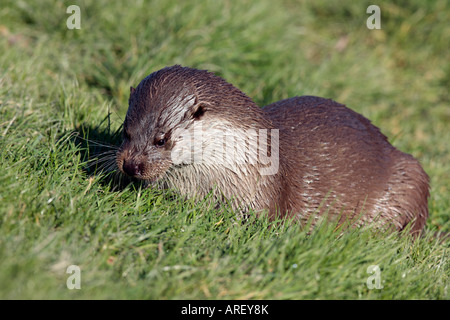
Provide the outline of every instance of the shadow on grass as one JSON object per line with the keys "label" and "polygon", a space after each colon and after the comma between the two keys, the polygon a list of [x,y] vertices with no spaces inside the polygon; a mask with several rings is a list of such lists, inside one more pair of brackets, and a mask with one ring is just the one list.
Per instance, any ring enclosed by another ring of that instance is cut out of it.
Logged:
{"label": "shadow on grass", "polygon": [[116,163],[116,153],[122,141],[122,125],[115,131],[111,130],[110,113],[98,125],[94,126],[90,124],[84,123],[70,133],[70,139],[77,148],[83,162],[83,169],[86,174],[91,177],[99,177],[101,185],[109,185],[114,190],[124,190],[129,184],[133,184],[137,187],[142,186],[143,182],[123,174],[118,169]]}

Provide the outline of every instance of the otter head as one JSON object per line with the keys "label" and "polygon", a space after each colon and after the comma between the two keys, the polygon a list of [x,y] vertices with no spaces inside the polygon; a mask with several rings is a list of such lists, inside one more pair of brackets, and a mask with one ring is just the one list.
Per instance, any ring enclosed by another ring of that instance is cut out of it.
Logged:
{"label": "otter head", "polygon": [[176,66],[165,68],[146,77],[135,90],[132,86],[130,90],[129,107],[123,124],[122,143],[117,154],[117,164],[120,171],[132,177],[149,181],[154,181],[160,179],[175,163],[172,154],[179,138],[180,133],[190,128],[195,121],[201,118],[204,114],[206,105],[199,100],[195,86],[188,80],[194,76],[192,69]]}

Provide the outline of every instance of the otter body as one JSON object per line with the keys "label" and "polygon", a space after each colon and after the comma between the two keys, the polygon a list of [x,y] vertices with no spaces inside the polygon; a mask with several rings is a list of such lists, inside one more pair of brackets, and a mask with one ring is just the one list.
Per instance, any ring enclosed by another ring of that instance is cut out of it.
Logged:
{"label": "otter body", "polygon": [[218,201],[226,199],[242,211],[252,208],[256,211],[268,210],[271,216],[293,216],[303,221],[326,214],[343,220],[354,220],[358,226],[375,221],[399,230],[412,223],[411,232],[418,233],[423,229],[428,213],[429,179],[417,160],[393,147],[382,133],[365,118],[345,106],[324,98],[305,96],[286,99],[261,108],[242,92],[221,78],[206,71],[174,66],[157,71],[143,80],[136,89],[131,88],[129,107],[124,123],[123,142],[117,154],[118,169],[128,175],[164,188],[174,188],[186,196],[204,196],[212,191]]}

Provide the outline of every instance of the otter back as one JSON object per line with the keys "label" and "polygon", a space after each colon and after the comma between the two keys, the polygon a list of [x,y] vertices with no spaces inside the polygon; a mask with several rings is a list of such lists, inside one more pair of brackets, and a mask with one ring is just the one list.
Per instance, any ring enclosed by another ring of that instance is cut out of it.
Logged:
{"label": "otter back", "polygon": [[383,134],[364,117],[348,108],[331,100],[312,96],[303,96],[280,101],[265,107],[264,110],[281,133],[280,147],[284,154],[284,163],[286,172],[284,194],[284,210],[297,215],[302,219],[309,219],[312,214],[320,214],[326,211],[332,214],[341,214],[343,219],[352,219],[360,217],[358,224],[371,222],[377,219],[383,223],[389,221],[399,230],[403,229],[409,222],[413,221],[412,232],[421,231],[428,215],[429,177],[413,157],[394,148]]}

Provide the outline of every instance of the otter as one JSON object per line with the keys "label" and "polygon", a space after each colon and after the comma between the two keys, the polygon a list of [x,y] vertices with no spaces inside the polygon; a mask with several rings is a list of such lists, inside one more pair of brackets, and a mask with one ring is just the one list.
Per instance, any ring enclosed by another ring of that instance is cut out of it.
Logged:
{"label": "otter", "polygon": [[416,159],[392,146],[385,135],[366,118],[343,105],[332,100],[313,96],[299,96],[279,101],[261,108],[237,88],[211,72],[176,65],[164,68],[149,75],[136,88],[130,87],[129,107],[123,124],[122,143],[117,152],[116,163],[120,172],[160,188],[174,188],[182,195],[190,197],[203,197],[211,193],[216,201],[230,201],[239,212],[247,212],[251,209],[257,214],[266,210],[270,217],[289,217],[302,222],[313,221],[322,216],[335,217],[339,222],[352,221],[352,225],[361,226],[371,223],[401,231],[407,226],[413,234],[421,233],[428,215],[429,178]]}

